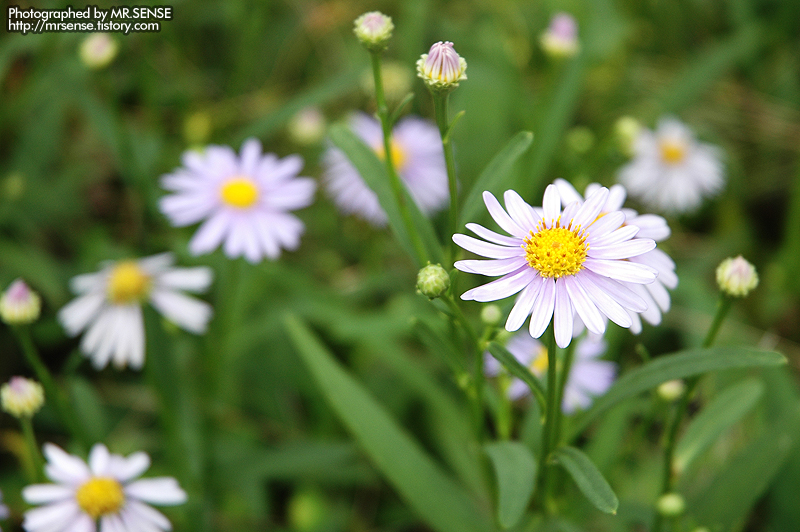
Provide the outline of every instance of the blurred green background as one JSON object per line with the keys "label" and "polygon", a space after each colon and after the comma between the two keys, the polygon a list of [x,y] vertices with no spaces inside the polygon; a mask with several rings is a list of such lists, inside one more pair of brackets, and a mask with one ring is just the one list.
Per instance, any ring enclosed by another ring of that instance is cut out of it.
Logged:
{"label": "blurred green background", "polygon": [[[286,338],[281,321],[288,310],[303,317],[372,392],[433,455],[448,463],[452,444],[430,405],[442,393],[464,410],[464,401],[430,337],[420,333],[416,321],[438,324],[435,310],[413,290],[416,270],[388,234],[351,217],[343,218],[321,190],[314,205],[298,213],[307,226],[300,250],[255,266],[226,259],[221,253],[191,258],[185,248],[194,228],[172,229],[158,210],[158,177],[179,166],[181,152],[210,143],[238,146],[251,135],[280,156],[298,152],[306,159],[302,175],[320,177],[324,139],[305,143],[290,128],[298,112],[314,105],[331,124],[354,110],[375,111],[368,81],[369,56],[352,35],[352,21],[362,12],[378,9],[393,17],[396,31],[384,58],[397,69],[385,82],[396,103],[409,90],[415,93],[411,111],[432,119],[432,100],[414,72],[414,62],[434,41],[451,40],[468,63],[468,79],[451,95],[451,110],[467,110],[453,135],[461,190],[468,190],[486,164],[519,130],[533,131],[534,144],[514,170],[515,188],[534,205],[552,179],[563,176],[581,189],[591,181],[614,184],[616,170],[627,161],[614,134],[615,121],[628,114],[650,128],[661,115],[674,114],[723,151],[727,178],[724,191],[695,214],[669,220],[674,234],[661,246],[676,260],[680,283],[663,324],[633,339],[626,331],[611,331],[623,369],[640,363],[633,347],[640,342],[655,355],[698,344],[710,323],[716,300],[714,268],[724,258],[741,254],[756,265],[762,281],[756,292],[735,306],[719,340],[779,349],[790,359],[788,370],[756,374],[766,384],[760,406],[720,440],[682,488],[697,515],[718,517],[733,530],[774,531],[800,530],[800,447],[796,431],[800,351],[800,3],[792,0],[390,1],[219,1],[173,2],[174,16],[158,33],[114,34],[119,53],[105,69],[87,69],[77,51],[86,34],[0,34],[0,286],[21,276],[43,296],[43,316],[33,331],[51,369],[60,377],[94,437],[120,454],[144,449],[155,458],[151,474],[174,474],[196,498],[193,510],[167,509],[177,530],[428,531],[373,468],[328,407]],[[147,373],[92,370],[55,321],[55,312],[69,300],[68,279],[106,260],[175,251],[182,265],[209,264],[218,274],[210,299],[217,311],[208,335],[199,339],[152,320],[148,325],[148,365],[168,346],[176,363],[175,398],[160,396]],[[571,530],[639,530],[657,491],[659,427],[654,399],[643,397],[611,411],[594,431],[588,449],[624,502],[617,517],[601,517],[580,502],[571,510]],[[22,445],[13,418],[0,417],[0,485],[18,521],[24,480],[17,461]],[[571,60],[555,61],[544,56],[537,41],[555,12],[570,11],[578,20],[583,53]],[[9,330],[0,327],[0,380],[29,372]],[[47,408],[35,419],[39,439],[70,447],[53,412]],[[704,397],[741,377],[742,372],[704,380]],[[172,434],[158,404],[178,404],[179,430]],[[737,485],[722,501],[710,496],[722,485]],[[66,3],[42,1],[21,7],[64,8]],[[464,306],[477,321],[479,304]],[[516,409],[522,419],[529,407],[523,402]]]}

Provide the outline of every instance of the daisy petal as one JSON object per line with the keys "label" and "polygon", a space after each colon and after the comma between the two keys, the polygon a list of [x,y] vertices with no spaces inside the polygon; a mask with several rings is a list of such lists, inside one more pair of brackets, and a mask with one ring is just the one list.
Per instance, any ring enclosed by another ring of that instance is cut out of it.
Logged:
{"label": "daisy petal", "polygon": [[624,261],[619,261],[587,258],[584,263],[585,267],[597,274],[621,281],[642,284],[651,283],[656,279],[657,271],[652,268],[642,265]]}
{"label": "daisy petal", "polygon": [[551,278],[547,278],[542,281],[542,286],[534,304],[529,329],[531,336],[535,338],[539,338],[543,334],[549,323],[554,311],[555,295],[555,281]]}

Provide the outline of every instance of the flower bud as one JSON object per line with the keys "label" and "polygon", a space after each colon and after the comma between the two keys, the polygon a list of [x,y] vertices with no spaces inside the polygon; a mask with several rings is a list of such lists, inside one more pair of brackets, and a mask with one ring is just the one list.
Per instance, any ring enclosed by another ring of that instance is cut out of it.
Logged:
{"label": "flower bud", "polygon": [[418,77],[422,78],[431,91],[446,92],[458,87],[459,81],[467,79],[465,72],[467,67],[466,61],[454,50],[452,42],[444,42],[440,41],[431,46],[428,54],[423,54],[417,62]]}
{"label": "flower bud", "polygon": [[676,493],[668,493],[663,495],[656,501],[656,508],[658,513],[665,517],[676,517],[682,514],[685,509],[685,502],[682,496]]}
{"label": "flower bud", "polygon": [[118,53],[118,44],[108,33],[94,33],[84,39],[80,46],[80,51],[79,53],[81,60],[85,66],[91,69],[100,69],[109,65]]}
{"label": "flower bud", "polygon": [[361,14],[354,22],[354,33],[362,44],[369,50],[373,52],[379,52],[385,49],[392,34],[394,27],[391,18],[377,11]]}
{"label": "flower bud", "polygon": [[480,317],[484,324],[492,326],[497,324],[501,321],[502,317],[502,313],[500,307],[494,304],[490,304],[483,307],[481,311]]}
{"label": "flower bud", "polygon": [[185,141],[191,146],[203,146],[207,143],[212,131],[212,121],[211,116],[208,112],[202,111],[196,111],[186,117],[183,123],[183,133]]}
{"label": "flower bud", "polygon": [[0,388],[0,401],[3,410],[18,418],[25,417],[31,417],[40,410],[44,403],[44,392],[42,387],[38,382],[22,377],[12,377],[8,383],[4,384]]}
{"label": "flower bud", "polygon": [[450,286],[450,279],[446,270],[439,264],[429,264],[420,270],[417,277],[417,290],[430,299],[434,299],[442,296]]}
{"label": "flower bud", "polygon": [[625,155],[630,156],[634,155],[634,148],[636,140],[642,128],[638,120],[629,116],[622,116],[616,122],[614,128],[615,135],[620,149]]}
{"label": "flower bud", "polygon": [[0,297],[0,318],[6,323],[10,325],[23,325],[31,323],[37,320],[40,314],[41,306],[41,299],[35,292],[31,291],[25,282],[21,279],[16,279]]}
{"label": "flower bud", "polygon": [[293,116],[287,125],[287,131],[292,140],[299,145],[312,145],[321,141],[325,133],[326,125],[326,121],[324,116],[318,108],[313,106],[304,108]]}
{"label": "flower bud", "polygon": [[659,398],[666,402],[672,402],[682,397],[686,390],[686,386],[683,381],[678,379],[663,382],[657,389],[657,394]]}
{"label": "flower bud", "polygon": [[759,280],[754,266],[740,255],[735,258],[727,258],[719,265],[716,271],[717,282],[721,291],[729,296],[740,297],[744,297],[753,289],[758,285]]}
{"label": "flower bud", "polygon": [[581,48],[577,36],[578,29],[576,21],[571,15],[562,12],[554,15],[547,30],[543,33],[540,39],[541,46],[547,55],[554,58],[568,58],[577,54]]}

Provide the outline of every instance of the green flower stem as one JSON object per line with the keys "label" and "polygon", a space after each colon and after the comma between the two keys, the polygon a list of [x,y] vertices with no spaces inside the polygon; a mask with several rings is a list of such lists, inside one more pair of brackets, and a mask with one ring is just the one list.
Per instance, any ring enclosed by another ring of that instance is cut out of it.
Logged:
{"label": "green flower stem", "polygon": [[392,121],[387,105],[382,81],[381,64],[381,52],[371,52],[371,58],[377,105],[377,113],[381,123],[383,134],[384,160],[394,194],[405,226],[418,257],[419,262],[423,264],[427,261],[428,255],[411,217],[406,201],[402,183],[394,165],[391,154]]}
{"label": "green flower stem", "polygon": [[21,346],[26,359],[44,388],[46,401],[51,401],[57,411],[62,423],[83,448],[82,451],[87,451],[92,443],[84,428],[69,405],[66,398],[41,359],[30,334],[29,326],[21,326],[12,328]]}
{"label": "green flower stem", "polygon": [[[432,91],[434,103],[436,120],[441,136],[448,178],[450,201],[450,209],[449,213],[450,225],[450,235],[455,234],[458,230],[457,199],[458,192],[453,151],[450,136],[450,130],[451,126],[448,115],[449,92],[438,92]],[[451,261],[455,260],[456,246],[450,238],[450,253]]]}
{"label": "green flower stem", "polygon": [[471,396],[473,408],[473,412],[476,434],[480,442],[483,440],[484,432],[483,406],[484,398],[484,390],[485,380],[483,372],[482,348],[484,342],[479,341],[477,335],[452,296],[448,294],[442,297],[452,312],[454,319],[460,323],[467,334],[470,344],[475,347],[473,349],[474,361],[473,388]]}
{"label": "green flower stem", "polygon": [[558,394],[556,403],[559,413],[555,420],[554,439],[552,445],[553,450],[559,445],[561,438],[563,416],[561,413],[561,407],[563,400],[565,390],[574,358],[575,343],[574,341],[569,344],[565,351],[563,367],[560,373],[560,377],[558,387]]}
{"label": "green flower stem", "polygon": [[28,453],[33,470],[29,472],[31,482],[38,482],[42,480],[43,472],[43,459],[38,447],[32,423],[32,418],[29,416],[23,416],[19,418]]}
{"label": "green flower stem", "polygon": [[558,403],[557,366],[557,358],[554,326],[552,322],[545,333],[547,344],[548,369],[547,378],[547,397],[545,421],[542,436],[541,452],[539,465],[541,489],[540,489],[542,505],[546,513],[552,513],[552,473],[548,455],[554,450],[555,436],[555,426],[560,423],[557,418],[562,414]]}
{"label": "green flower stem", "polygon": [[[676,409],[666,434],[663,458],[661,496],[674,490],[675,483],[677,479],[673,468],[674,454],[679,429],[698,384],[701,376],[695,376],[687,381],[687,388]],[[732,298],[721,294],[713,321],[702,344],[702,348],[708,348],[713,345],[720,328],[732,305]],[[665,520],[657,513],[653,529],[656,532],[661,532]]]}
{"label": "green flower stem", "polygon": [[506,376],[502,376],[500,380],[500,389],[498,409],[496,421],[497,425],[497,433],[498,439],[506,441],[510,439],[511,431],[511,418],[512,408],[511,401],[508,395],[508,391],[510,386],[510,379]]}

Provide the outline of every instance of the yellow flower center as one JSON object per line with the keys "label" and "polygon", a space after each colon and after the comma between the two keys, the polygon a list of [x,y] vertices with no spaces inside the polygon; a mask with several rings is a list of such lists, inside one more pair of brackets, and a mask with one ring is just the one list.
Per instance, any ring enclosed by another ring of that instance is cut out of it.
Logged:
{"label": "yellow flower center", "polygon": [[221,187],[220,192],[223,202],[232,207],[242,209],[250,207],[258,200],[258,190],[252,180],[245,177],[236,176],[227,180]]}
{"label": "yellow flower center", "polygon": [[533,360],[529,365],[529,368],[534,375],[539,376],[544,375],[548,368],[548,355],[547,348],[543,346],[540,346]]}
{"label": "yellow flower center", "polygon": [[686,146],[683,142],[671,140],[665,140],[660,142],[659,149],[660,147],[661,156],[663,161],[669,164],[676,164],[681,162],[685,158],[686,152]]}
{"label": "yellow flower center", "polygon": [[[393,139],[390,146],[391,160],[395,169],[399,170],[404,166],[407,157],[404,149],[396,142]],[[384,147],[381,145],[374,148],[375,153],[381,161],[385,161],[385,152]]]}
{"label": "yellow flower center", "polygon": [[118,481],[112,478],[100,477],[94,477],[78,488],[75,495],[77,503],[83,511],[94,519],[107,514],[117,513],[125,503],[125,495],[122,487]]}
{"label": "yellow flower center", "polygon": [[541,221],[537,226],[535,232],[530,230],[530,237],[525,238],[523,247],[528,264],[539,272],[541,276],[549,278],[557,278],[578,273],[582,268],[587,255],[588,248],[585,232],[579,227],[572,227],[572,222],[566,227],[561,227],[558,219],[553,227],[547,229]]}
{"label": "yellow flower center", "polygon": [[135,261],[124,261],[117,264],[112,270],[109,278],[107,290],[108,299],[113,303],[118,304],[122,304],[140,301],[146,297],[151,287],[151,279],[139,266]]}

